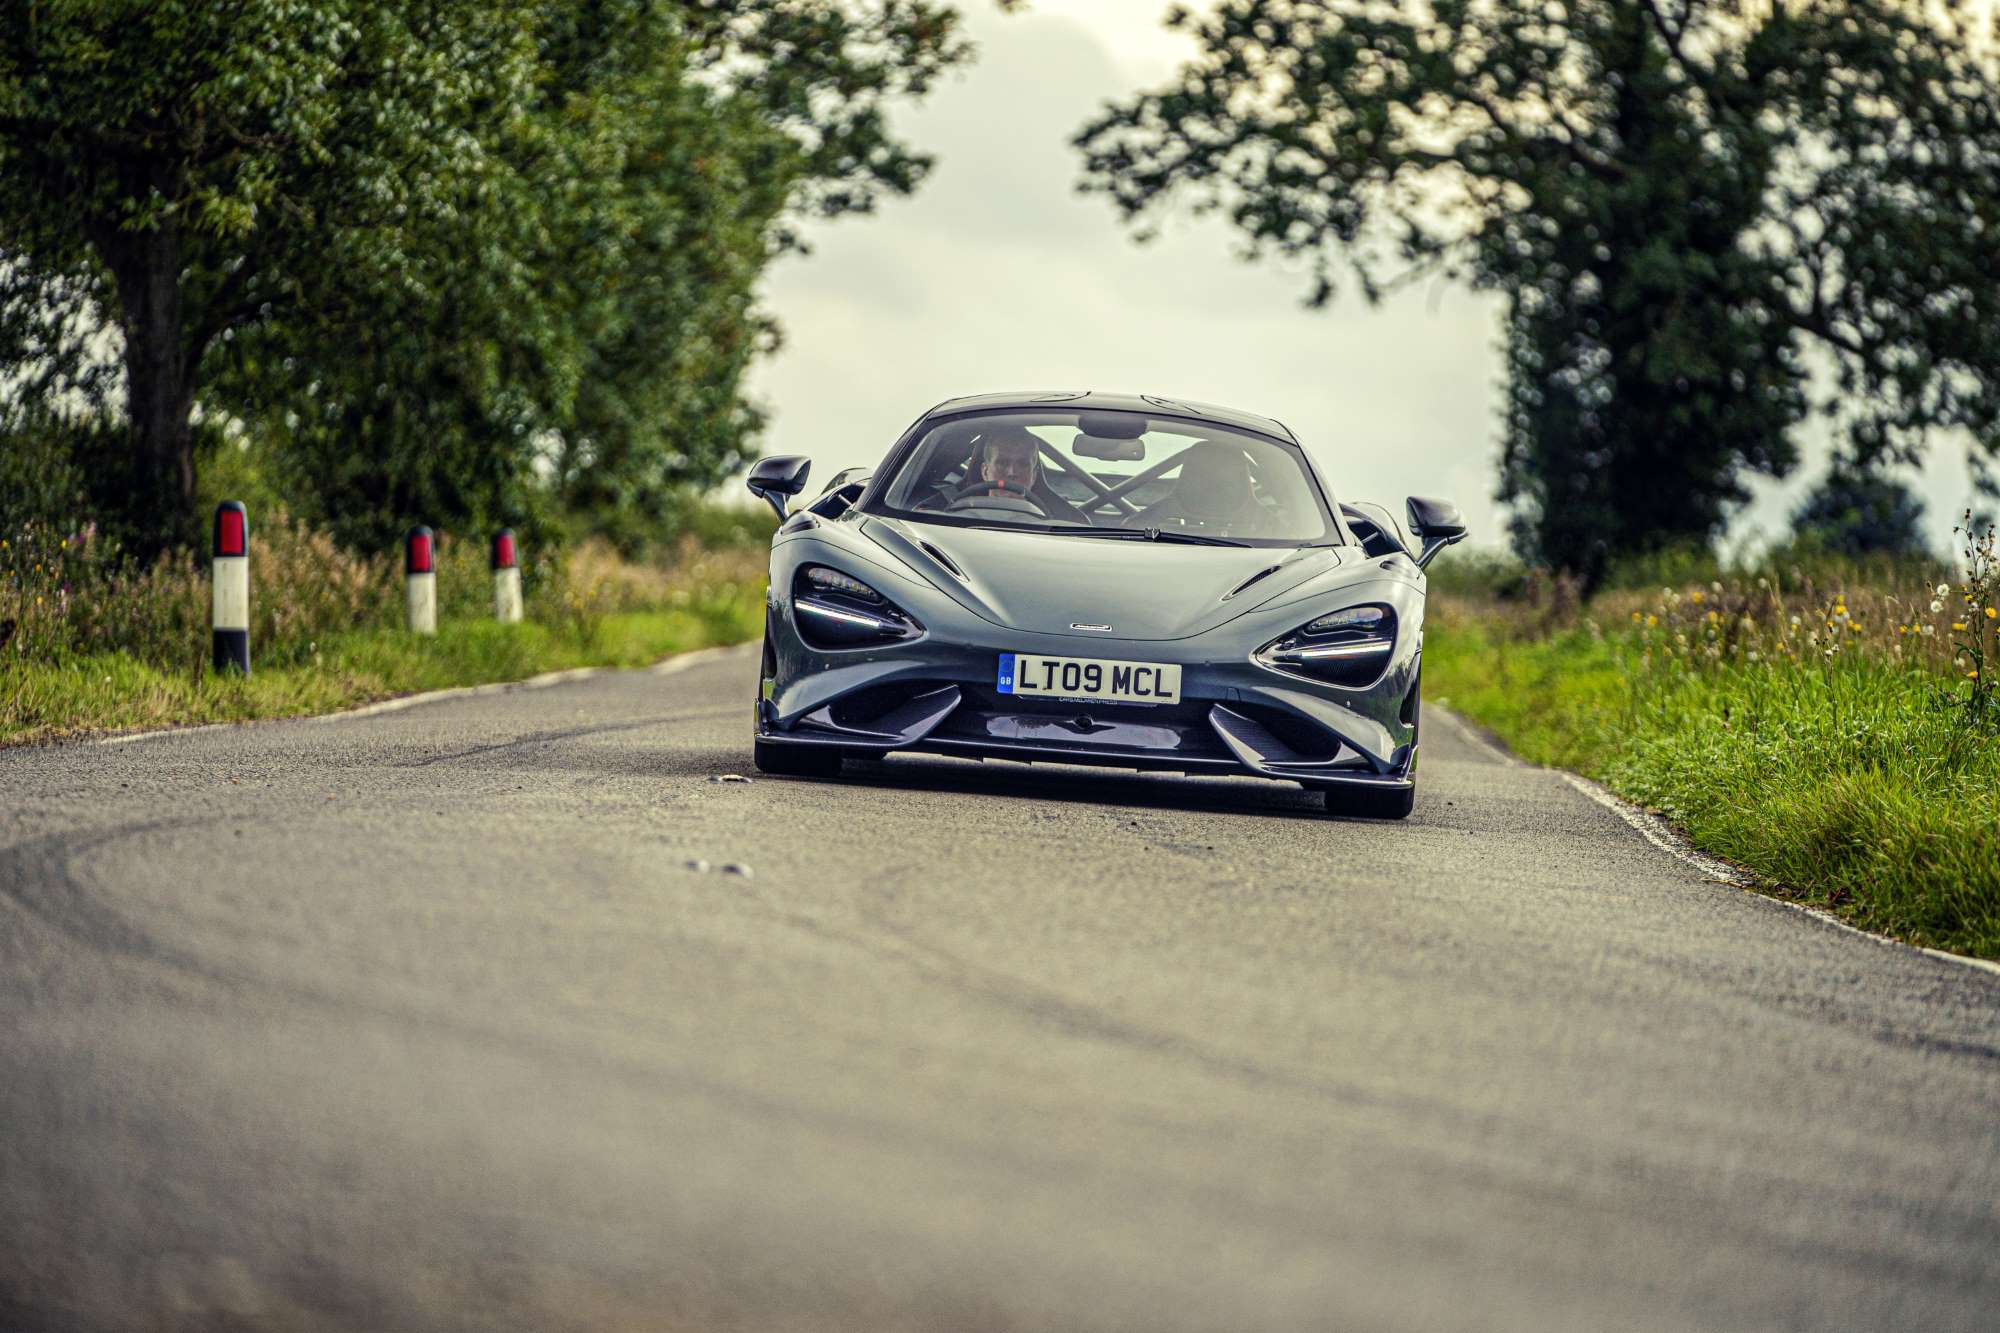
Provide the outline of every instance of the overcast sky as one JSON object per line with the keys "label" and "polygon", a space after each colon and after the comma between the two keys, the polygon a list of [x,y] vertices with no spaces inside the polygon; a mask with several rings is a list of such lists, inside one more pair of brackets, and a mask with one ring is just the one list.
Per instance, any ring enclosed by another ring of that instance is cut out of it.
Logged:
{"label": "overcast sky", "polygon": [[[897,122],[909,139],[938,156],[937,169],[913,199],[890,202],[876,215],[812,228],[813,254],[781,262],[766,281],[765,302],[785,326],[786,346],[755,374],[751,392],[773,413],[766,452],[810,455],[816,477],[879,458],[919,412],[947,396],[1029,387],[1147,392],[1223,403],[1283,419],[1306,443],[1338,495],[1394,504],[1413,492],[1457,499],[1484,543],[1503,540],[1495,489],[1500,374],[1498,302],[1443,283],[1372,308],[1348,292],[1321,313],[1300,308],[1306,277],[1268,262],[1246,266],[1226,224],[1177,219],[1150,245],[1135,244],[1106,201],[1075,194],[1080,159],[1067,142],[1104,101],[1161,83],[1189,47],[1160,25],[1168,0],[1041,0],[1028,12],[1005,17],[980,0],[964,0],[968,25],[981,50],[975,64]],[[1940,549],[1969,491],[1962,442],[1941,441],[1920,484]],[[1779,535],[1798,492],[1824,467],[1824,449],[1810,447],[1807,467],[1784,487],[1769,487],[1738,523],[1738,536]]]}

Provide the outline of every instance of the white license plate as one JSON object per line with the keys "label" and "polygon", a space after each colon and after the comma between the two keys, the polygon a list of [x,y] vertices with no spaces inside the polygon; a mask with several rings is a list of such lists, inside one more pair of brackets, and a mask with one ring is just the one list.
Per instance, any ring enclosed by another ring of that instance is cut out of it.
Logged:
{"label": "white license plate", "polygon": [[1088,699],[1147,704],[1170,704],[1180,702],[1181,667],[1177,665],[1004,653],[999,655],[997,689],[1002,694]]}

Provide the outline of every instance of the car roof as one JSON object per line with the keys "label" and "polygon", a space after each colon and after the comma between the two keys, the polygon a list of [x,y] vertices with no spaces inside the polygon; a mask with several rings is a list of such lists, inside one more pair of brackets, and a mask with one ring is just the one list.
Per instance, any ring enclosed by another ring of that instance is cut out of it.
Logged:
{"label": "car roof", "polygon": [[1296,435],[1281,422],[1268,417],[1222,406],[1151,394],[1126,394],[1097,391],[1034,390],[982,394],[950,398],[928,410],[921,420],[968,410],[1009,409],[1111,410],[1135,412],[1153,416],[1175,416],[1249,429],[1299,444]]}

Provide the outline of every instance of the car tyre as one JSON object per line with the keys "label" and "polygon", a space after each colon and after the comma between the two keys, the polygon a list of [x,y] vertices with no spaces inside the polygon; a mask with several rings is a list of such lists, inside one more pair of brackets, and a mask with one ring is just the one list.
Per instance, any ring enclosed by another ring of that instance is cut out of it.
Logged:
{"label": "car tyre", "polygon": [[773,775],[812,778],[831,778],[840,775],[843,756],[839,750],[823,746],[781,743],[758,738],[753,743],[753,764],[759,772]]}
{"label": "car tyre", "polygon": [[1324,792],[1327,814],[1385,820],[1405,820],[1414,810],[1415,789],[1413,785],[1405,788],[1329,788]]}

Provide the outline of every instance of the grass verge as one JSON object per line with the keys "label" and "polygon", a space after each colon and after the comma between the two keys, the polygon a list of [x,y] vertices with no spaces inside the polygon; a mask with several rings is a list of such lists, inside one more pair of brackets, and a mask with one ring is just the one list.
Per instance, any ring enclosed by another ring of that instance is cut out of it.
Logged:
{"label": "grass verge", "polygon": [[1688,664],[1672,658],[1669,639],[1580,628],[1523,636],[1505,613],[1458,605],[1434,616],[1425,651],[1425,692],[1492,730],[1526,759],[1582,772],[1682,827],[1697,847],[1752,870],[1785,896],[1822,906],[1859,926],[1926,946],[2000,960],[2000,734],[1965,724],[1963,706],[1941,690],[1937,673],[1887,655],[1815,653],[1797,660],[1745,653],[1705,661],[1684,651]]}
{"label": "grass verge", "polygon": [[634,667],[685,650],[744,641],[762,630],[762,582],[745,580],[705,585],[672,608],[605,613],[550,623],[527,622],[507,627],[487,620],[447,623],[433,639],[389,629],[356,630],[332,635],[303,662],[254,670],[247,680],[207,672],[204,646],[185,668],[167,669],[123,653],[96,653],[49,663],[10,663],[0,667],[0,744],[43,741],[100,731],[300,716],[335,711],[406,693],[526,678],[546,672],[581,667]]}

